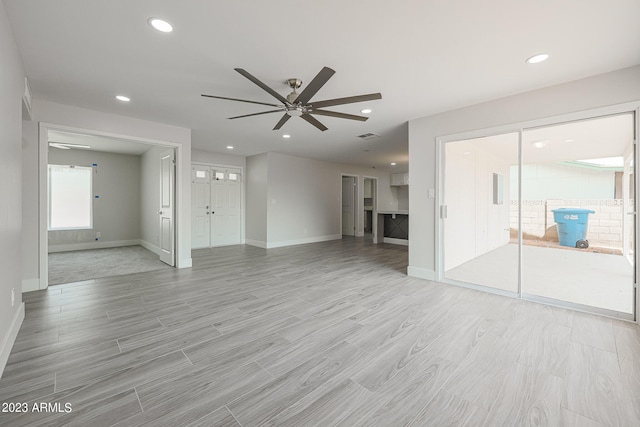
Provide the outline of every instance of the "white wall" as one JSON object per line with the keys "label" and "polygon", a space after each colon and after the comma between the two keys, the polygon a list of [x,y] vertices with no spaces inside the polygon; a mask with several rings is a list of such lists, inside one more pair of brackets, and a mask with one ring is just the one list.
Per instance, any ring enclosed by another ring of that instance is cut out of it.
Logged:
{"label": "white wall", "polygon": [[[22,106],[21,101],[24,88],[24,74],[19,54],[7,20],[4,3],[0,2],[0,125],[0,269],[2,277],[0,281],[0,374],[2,373],[24,316],[24,307],[21,296],[21,231],[22,227],[21,188],[22,171],[21,164],[22,154],[21,150],[22,140]],[[15,301],[12,306],[12,290],[15,290]]]}
{"label": "white wall", "polygon": [[409,186],[396,186],[392,187],[392,191],[395,189],[397,200],[398,210],[409,210]]}
{"label": "white wall", "polygon": [[[153,122],[40,100],[33,99],[33,120],[41,123],[41,130],[37,133],[28,128],[24,136],[27,140],[23,158],[23,166],[28,170],[24,172],[31,176],[38,176],[39,182],[25,182],[23,186],[23,200],[30,206],[37,206],[41,217],[46,218],[46,193],[39,194],[39,186],[46,186],[46,173],[40,174],[40,163],[47,160],[47,145],[40,133],[45,131],[48,126],[59,129],[114,137],[152,144],[165,143],[177,148],[177,172],[178,188],[176,204],[177,208],[177,218],[176,223],[180,231],[177,247],[177,266],[182,268],[191,266],[190,229],[190,209],[191,133],[190,129]],[[39,246],[43,241],[43,234],[46,234],[46,224],[43,231],[42,224],[30,217],[24,227],[41,230],[37,240],[30,235],[25,234],[22,239],[23,251],[30,254],[38,253]],[[46,273],[46,257],[38,260],[39,268],[33,269],[33,261],[26,264],[22,283],[35,284],[36,286],[26,290],[34,290],[44,286],[40,276]]]}
{"label": "white wall", "polygon": [[[613,199],[615,195],[615,172],[610,170],[600,170],[576,166],[557,164],[534,164],[522,166],[522,200],[569,199]],[[517,199],[518,179],[518,166],[511,166],[511,180],[512,184],[511,195],[512,199]]]}
{"label": "white wall", "polygon": [[[446,271],[508,243],[509,239],[509,210],[510,206],[508,177],[511,159],[498,157],[482,147],[482,142],[475,140],[446,143],[446,162],[445,193],[448,216],[445,221],[444,240],[445,238],[444,258]],[[501,174],[504,178],[503,204],[493,204],[493,173]]]}
{"label": "white wall", "polygon": [[[49,231],[49,252],[104,247],[112,247],[136,243],[141,237],[140,222],[140,186],[141,160],[140,156],[83,150],[64,150],[49,148],[49,164],[93,167],[92,183],[94,196],[99,196],[93,199],[93,228],[88,230],[63,230]],[[101,237],[96,241],[96,232],[101,232]]]}
{"label": "white wall", "polygon": [[341,174],[354,175],[358,177],[358,205],[356,209],[358,216],[357,235],[362,236],[364,232],[364,176],[378,178],[378,210],[398,210],[398,198],[390,186],[390,175],[386,172],[379,172],[373,169],[350,165],[332,163],[274,153],[267,153],[247,158],[247,226],[246,243],[264,247],[276,247],[341,238]]}
{"label": "white wall", "polygon": [[435,115],[409,121],[410,204],[409,275],[433,279],[435,270],[437,213],[436,199],[427,198],[428,189],[436,189],[436,167],[437,161],[436,138],[454,134],[463,137],[462,133],[492,128],[499,128],[505,131],[518,129],[517,125],[509,125],[536,120],[544,123],[542,119],[563,115],[566,120],[583,116],[579,112],[640,100],[640,65],[618,71],[563,84]]}

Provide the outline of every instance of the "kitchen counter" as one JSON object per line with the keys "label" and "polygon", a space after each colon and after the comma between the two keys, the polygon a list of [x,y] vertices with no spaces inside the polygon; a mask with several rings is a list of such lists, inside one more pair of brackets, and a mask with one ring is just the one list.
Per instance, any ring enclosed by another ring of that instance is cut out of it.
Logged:
{"label": "kitchen counter", "polygon": [[408,215],[410,211],[406,210],[395,210],[391,211],[391,210],[389,211],[378,211],[378,214],[395,214]]}

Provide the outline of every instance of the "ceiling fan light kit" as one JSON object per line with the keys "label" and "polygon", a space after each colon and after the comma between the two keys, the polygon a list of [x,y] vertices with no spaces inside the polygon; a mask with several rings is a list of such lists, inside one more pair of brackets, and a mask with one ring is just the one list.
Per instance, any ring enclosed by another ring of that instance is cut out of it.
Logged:
{"label": "ceiling fan light kit", "polygon": [[278,109],[232,117],[228,119],[235,119],[279,112],[284,113],[282,117],[276,124],[273,130],[278,130],[287,122],[290,117],[300,117],[318,129],[324,131],[329,129],[312,115],[320,115],[351,120],[366,121],[368,117],[325,110],[320,108],[381,99],[381,94],[377,93],[311,102],[311,99],[336,72],[330,68],[324,67],[301,93],[296,92],[302,85],[302,80],[295,78],[287,79],[285,83],[293,90],[286,98],[243,69],[235,67],[236,71],[278,100],[282,105],[256,101],[202,94],[205,97],[278,107]]}

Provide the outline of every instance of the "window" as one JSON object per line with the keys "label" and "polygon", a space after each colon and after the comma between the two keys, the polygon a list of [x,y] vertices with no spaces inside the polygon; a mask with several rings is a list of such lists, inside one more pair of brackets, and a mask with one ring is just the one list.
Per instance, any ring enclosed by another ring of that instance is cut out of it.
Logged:
{"label": "window", "polygon": [[49,179],[49,211],[48,226],[49,230],[88,229],[92,228],[92,175],[93,171],[91,167],[86,167],[63,165],[48,165]]}

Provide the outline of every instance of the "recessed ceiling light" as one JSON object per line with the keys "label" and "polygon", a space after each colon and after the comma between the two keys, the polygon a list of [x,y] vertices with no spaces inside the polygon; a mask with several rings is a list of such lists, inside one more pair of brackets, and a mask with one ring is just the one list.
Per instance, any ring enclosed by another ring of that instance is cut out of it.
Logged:
{"label": "recessed ceiling light", "polygon": [[542,62],[548,59],[549,55],[545,53],[540,53],[542,54],[537,54],[528,58],[526,61],[528,63],[533,64]]}
{"label": "recessed ceiling light", "polygon": [[282,134],[282,138],[287,139],[288,139],[292,136],[288,134],[284,134],[283,136]]}
{"label": "recessed ceiling light", "polygon": [[161,32],[168,33],[173,31],[173,29],[172,25],[162,19],[154,18],[153,17],[148,19],[148,22],[152,27]]}
{"label": "recessed ceiling light", "polygon": [[235,147],[230,145],[226,147],[227,149],[231,150],[235,149],[233,148]]}
{"label": "recessed ceiling light", "polygon": [[394,162],[390,163],[391,166],[395,166],[396,164],[396,162]]}
{"label": "recessed ceiling light", "polygon": [[368,109],[363,109],[362,108],[361,113],[366,114],[370,114],[372,111],[372,109],[366,108]]}
{"label": "recessed ceiling light", "polygon": [[130,102],[130,98],[126,96],[122,95],[119,95],[115,96],[116,99],[122,102]]}
{"label": "recessed ceiling light", "polygon": [[570,142],[574,142],[574,140],[572,139],[567,139],[563,141],[569,143]]}
{"label": "recessed ceiling light", "polygon": [[532,142],[532,145],[536,148],[540,148],[538,149],[545,147],[548,143],[548,141],[546,140],[542,140],[540,141],[536,141]]}

